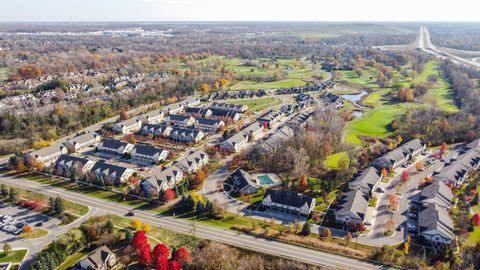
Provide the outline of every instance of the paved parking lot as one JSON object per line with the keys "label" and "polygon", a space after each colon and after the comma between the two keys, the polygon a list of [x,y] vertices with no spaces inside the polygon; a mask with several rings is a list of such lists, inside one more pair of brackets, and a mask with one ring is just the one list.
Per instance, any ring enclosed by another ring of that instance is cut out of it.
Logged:
{"label": "paved parking lot", "polygon": [[[7,215],[13,219],[10,225],[15,225],[21,223],[31,226],[33,228],[41,228],[49,231],[57,227],[60,222],[58,219],[51,218],[45,215],[37,213],[28,209],[16,206],[12,206],[7,204],[0,204],[0,215]],[[7,242],[11,243],[21,242],[23,239],[18,235],[0,230],[0,243]]]}

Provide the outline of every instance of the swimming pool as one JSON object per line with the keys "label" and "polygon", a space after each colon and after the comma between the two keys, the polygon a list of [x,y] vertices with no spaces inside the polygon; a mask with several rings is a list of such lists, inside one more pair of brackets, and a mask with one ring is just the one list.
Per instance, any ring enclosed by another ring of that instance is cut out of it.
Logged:
{"label": "swimming pool", "polygon": [[269,185],[273,183],[273,181],[270,177],[269,175],[261,175],[257,176],[257,177],[261,185]]}

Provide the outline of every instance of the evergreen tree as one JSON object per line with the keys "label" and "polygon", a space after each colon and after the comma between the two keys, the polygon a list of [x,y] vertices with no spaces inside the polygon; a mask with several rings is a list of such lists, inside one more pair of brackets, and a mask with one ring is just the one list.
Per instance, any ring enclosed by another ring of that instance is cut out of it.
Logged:
{"label": "evergreen tree", "polygon": [[55,208],[55,198],[51,197],[49,199],[48,205],[51,210],[54,210]]}
{"label": "evergreen tree", "polygon": [[55,213],[60,214],[64,212],[64,203],[62,199],[60,198],[62,197],[57,196],[55,199],[54,209]]}
{"label": "evergreen tree", "polygon": [[14,203],[16,203],[18,200],[18,193],[16,189],[15,188],[11,188],[9,192],[9,200]]}
{"label": "evergreen tree", "polygon": [[2,199],[4,199],[8,197],[9,195],[9,190],[7,186],[3,184],[0,187],[0,195]]}
{"label": "evergreen tree", "polygon": [[3,246],[3,253],[5,254],[9,254],[12,250],[12,248],[6,241]]}
{"label": "evergreen tree", "polygon": [[112,220],[108,220],[105,226],[105,231],[108,233],[113,233],[114,229],[114,226],[112,222],[110,221]]}
{"label": "evergreen tree", "polygon": [[199,213],[204,213],[205,211],[205,205],[201,202],[199,202],[201,201],[197,202],[196,207],[196,211]]}
{"label": "evergreen tree", "polygon": [[215,215],[215,210],[212,202],[208,201],[207,200],[206,207],[206,213],[207,211],[208,215],[213,216]]}
{"label": "evergreen tree", "polygon": [[185,201],[185,206],[189,211],[193,211],[195,208],[195,202],[193,198],[191,197],[193,196],[188,195],[188,196]]}
{"label": "evergreen tree", "polygon": [[305,222],[302,228],[301,235],[306,236],[310,235],[311,231],[311,227],[310,223],[306,222]]}
{"label": "evergreen tree", "polygon": [[159,193],[158,194],[158,199],[161,201],[163,201],[163,198],[165,193],[163,189],[160,189]]}
{"label": "evergreen tree", "polygon": [[133,237],[133,231],[132,233],[131,229],[127,228],[125,230],[125,240],[130,243],[132,241]]}

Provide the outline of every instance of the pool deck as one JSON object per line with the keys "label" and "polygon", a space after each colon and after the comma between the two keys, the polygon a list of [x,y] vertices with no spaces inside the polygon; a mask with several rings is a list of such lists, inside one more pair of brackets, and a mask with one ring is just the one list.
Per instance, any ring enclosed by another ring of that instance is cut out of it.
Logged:
{"label": "pool deck", "polygon": [[271,173],[257,173],[259,174],[254,174],[253,177],[257,178],[260,182],[259,176],[268,176],[272,182],[273,183],[267,184],[261,184],[261,186],[266,187],[273,187],[281,185],[283,182],[283,181],[277,174]]}

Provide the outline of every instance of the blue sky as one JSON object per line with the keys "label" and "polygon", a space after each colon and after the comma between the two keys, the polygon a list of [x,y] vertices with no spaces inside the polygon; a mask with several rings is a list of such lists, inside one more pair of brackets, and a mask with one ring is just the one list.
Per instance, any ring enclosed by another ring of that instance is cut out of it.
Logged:
{"label": "blue sky", "polygon": [[0,21],[244,21],[269,21],[273,20],[288,21],[480,21],[478,13],[478,5],[475,0],[389,0],[223,0],[0,0]]}

